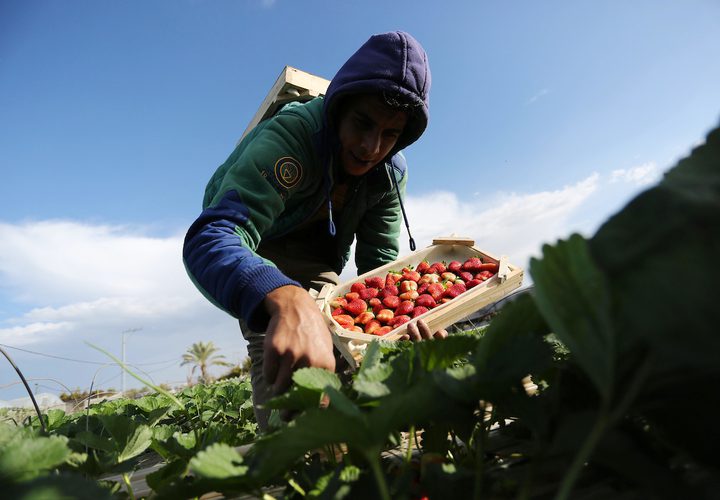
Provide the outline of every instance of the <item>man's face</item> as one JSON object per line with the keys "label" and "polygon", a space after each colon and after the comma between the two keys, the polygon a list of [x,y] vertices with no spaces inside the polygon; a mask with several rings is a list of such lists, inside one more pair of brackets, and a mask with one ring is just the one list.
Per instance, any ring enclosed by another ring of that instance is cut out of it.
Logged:
{"label": "man's face", "polygon": [[359,95],[350,98],[349,102],[344,103],[339,120],[338,133],[341,145],[340,152],[340,158],[341,164],[346,173],[353,176],[362,176],[385,158],[395,145],[402,133],[407,122],[407,116],[405,112],[389,107],[376,95]]}

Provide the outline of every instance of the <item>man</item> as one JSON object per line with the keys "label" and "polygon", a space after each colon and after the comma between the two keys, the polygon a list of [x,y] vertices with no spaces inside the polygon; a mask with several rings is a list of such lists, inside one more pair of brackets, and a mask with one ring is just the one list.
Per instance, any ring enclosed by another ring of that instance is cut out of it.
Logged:
{"label": "man", "polygon": [[[252,362],[251,375],[256,415],[261,428],[266,426],[267,411],[257,407],[269,398],[289,387],[293,370],[309,366],[335,370],[332,340],[322,315],[306,288],[320,289],[326,283],[338,284],[338,275],[348,260],[351,245],[356,238],[355,261],[360,275],[398,258],[398,239],[403,214],[402,199],[407,179],[407,166],[400,151],[418,139],[427,126],[430,72],[425,51],[413,37],[401,31],[372,36],[341,68],[331,82],[324,98],[286,105],[275,116],[257,125],[241,142],[208,183],[203,204],[203,211],[186,234],[183,255],[188,274],[202,293],[215,304],[239,319]],[[447,336],[445,331],[432,334],[424,323],[408,328],[411,340]]]}

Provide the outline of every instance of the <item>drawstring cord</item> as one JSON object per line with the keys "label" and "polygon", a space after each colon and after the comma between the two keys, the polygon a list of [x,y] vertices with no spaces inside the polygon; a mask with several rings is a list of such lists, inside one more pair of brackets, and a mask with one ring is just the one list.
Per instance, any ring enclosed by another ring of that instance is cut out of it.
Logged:
{"label": "drawstring cord", "polygon": [[408,233],[409,239],[409,246],[411,251],[415,251],[416,245],[414,240],[410,232],[409,224],[399,187],[397,180],[394,174],[394,168],[391,164],[390,169],[390,176],[397,193],[405,225]]}

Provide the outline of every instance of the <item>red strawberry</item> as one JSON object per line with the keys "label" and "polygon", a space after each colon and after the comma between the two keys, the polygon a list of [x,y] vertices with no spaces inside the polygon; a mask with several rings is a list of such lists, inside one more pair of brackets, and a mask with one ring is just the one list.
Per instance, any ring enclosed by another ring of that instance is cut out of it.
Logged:
{"label": "red strawberry", "polygon": [[428,283],[424,283],[420,285],[419,284],[417,291],[419,295],[424,294],[428,288],[430,284]]}
{"label": "red strawberry", "polygon": [[415,318],[429,311],[428,307],[418,306],[413,309],[412,316],[412,318]]}
{"label": "red strawberry", "polygon": [[366,288],[359,291],[360,299],[361,299],[366,301],[377,296],[379,291],[377,288]]}
{"label": "red strawberry", "polygon": [[368,299],[368,304],[370,307],[374,307],[377,305],[381,305],[382,303],[381,299],[376,297],[375,297]]}
{"label": "red strawberry", "polygon": [[412,281],[417,283],[421,277],[420,273],[416,271],[407,271],[403,273],[402,277],[405,281],[406,280]]}
{"label": "red strawberry", "polygon": [[333,310],[331,314],[332,316],[336,316],[342,314],[346,314],[345,308],[339,307]]}
{"label": "red strawberry", "polygon": [[478,270],[481,271],[488,271],[492,273],[493,274],[497,273],[499,266],[497,263],[489,262],[487,263],[483,263]]}
{"label": "red strawberry", "polygon": [[372,334],[382,326],[379,321],[373,319],[366,324],[365,323],[364,331],[365,333]]}
{"label": "red strawberry", "polygon": [[381,309],[376,315],[376,319],[382,323],[388,323],[393,319],[395,315],[393,311],[389,309]]}
{"label": "red strawberry", "polygon": [[435,268],[435,272],[438,274],[441,274],[447,270],[446,266],[444,262],[436,262],[431,265],[431,267]]}
{"label": "red strawberry", "polygon": [[405,300],[399,304],[395,311],[395,316],[400,316],[409,314],[415,307],[414,302],[409,300]]}
{"label": "red strawberry", "polygon": [[430,267],[430,265],[428,261],[424,260],[425,261],[420,262],[416,268],[415,271],[416,271],[421,274],[424,274]]}
{"label": "red strawberry", "polygon": [[418,297],[415,302],[416,306],[427,307],[425,308],[431,309],[436,306],[436,300],[429,294],[423,294]]}
{"label": "red strawberry", "polygon": [[456,260],[453,260],[448,264],[447,269],[451,272],[456,273],[456,274],[462,270],[462,263]]}
{"label": "red strawberry", "polygon": [[354,320],[355,324],[360,324],[365,325],[369,322],[375,318],[375,316],[373,312],[369,311],[367,311],[360,313]]}
{"label": "red strawberry", "polygon": [[347,305],[347,301],[348,300],[343,297],[335,297],[334,299],[330,301],[330,305],[333,309],[338,308],[343,308]]}
{"label": "red strawberry", "polygon": [[411,317],[407,315],[399,315],[401,316],[396,316],[392,321],[390,325],[393,329],[401,325],[410,321]]}
{"label": "red strawberry", "polygon": [[404,293],[405,292],[411,291],[413,290],[417,290],[418,286],[418,283],[414,281],[410,280],[405,280],[400,282],[399,290]]}
{"label": "red strawberry", "polygon": [[333,318],[342,328],[349,329],[350,327],[354,326],[354,319],[350,315],[342,314],[340,315],[334,316]]}
{"label": "red strawberry", "polygon": [[381,277],[370,277],[365,279],[365,284],[367,287],[378,288],[376,289],[381,289],[386,286],[385,285],[385,279]]}
{"label": "red strawberry", "polygon": [[382,336],[392,331],[392,327],[390,326],[382,326],[382,327],[374,331],[373,334],[378,336]]}
{"label": "red strawberry", "polygon": [[413,301],[418,298],[419,294],[418,291],[414,290],[410,290],[399,295],[399,298],[405,301],[410,300],[408,301]]}
{"label": "red strawberry", "polygon": [[401,301],[401,299],[397,296],[388,296],[383,299],[382,300],[383,304],[388,308],[394,310],[400,305]]}
{"label": "red strawberry", "polygon": [[489,271],[481,271],[480,273],[476,274],[475,278],[484,281],[488,279],[494,275]]}
{"label": "red strawberry", "polygon": [[461,271],[463,272],[458,273],[458,275],[461,279],[467,283],[469,281],[473,279],[473,274],[469,272],[465,271]]}
{"label": "red strawberry", "polygon": [[453,284],[444,292],[444,297],[450,298],[454,298],[463,293],[467,290],[465,284]]}
{"label": "red strawberry", "polygon": [[482,264],[482,260],[477,257],[469,257],[463,264],[462,268],[466,271],[475,273],[481,271],[480,267]]}
{"label": "red strawberry", "polygon": [[359,315],[367,310],[367,303],[359,298],[354,300],[350,301],[346,307],[346,309],[351,315],[355,316]]}
{"label": "red strawberry", "polygon": [[349,292],[345,294],[344,298],[349,302],[360,298],[359,293],[355,292]]}
{"label": "red strawberry", "polygon": [[348,328],[347,329],[353,332],[362,333],[364,333],[363,328],[359,327],[361,326],[354,325]]}
{"label": "red strawberry", "polygon": [[428,286],[427,292],[431,297],[437,301],[442,297],[445,291],[445,287],[439,283],[433,283]]}
{"label": "red strawberry", "polygon": [[473,280],[469,280],[466,284],[466,287],[468,290],[478,285],[482,282],[482,280],[476,279],[471,279]]}
{"label": "red strawberry", "polygon": [[391,271],[386,276],[385,282],[386,286],[393,285],[397,283],[402,277],[402,274],[397,272]]}
{"label": "red strawberry", "polygon": [[378,297],[383,300],[386,296],[391,296],[395,295],[396,297],[399,293],[399,290],[397,286],[393,285],[387,285],[379,292]]}
{"label": "red strawberry", "polygon": [[358,293],[362,290],[366,288],[365,284],[360,282],[356,282],[351,285],[351,292],[355,292]]}

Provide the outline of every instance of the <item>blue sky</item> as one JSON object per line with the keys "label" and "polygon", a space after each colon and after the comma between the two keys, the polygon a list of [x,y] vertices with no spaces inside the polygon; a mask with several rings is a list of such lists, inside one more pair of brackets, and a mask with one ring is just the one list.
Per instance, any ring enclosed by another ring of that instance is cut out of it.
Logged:
{"label": "blue sky", "polygon": [[[127,336],[127,358],[160,382],[183,382],[188,372],[176,362],[193,341],[213,340],[233,362],[245,358],[245,346],[234,320],[207,303],[191,285],[182,268],[180,252],[183,233],[198,214],[204,186],[214,169],[223,162],[285,64],[328,78],[371,34],[400,28],[413,34],[427,49],[432,70],[431,121],[425,135],[405,152],[411,169],[407,203],[412,232],[420,247],[430,244],[433,237],[453,233],[474,238],[479,247],[524,267],[541,246],[577,231],[591,236],[597,226],[699,143],[720,117],[720,4],[715,1],[544,1],[491,2],[238,0],[114,1],[6,1],[0,5],[0,343],[7,349],[40,392],[60,392],[58,381],[70,387],[88,387],[91,380],[119,388],[118,368],[56,359],[16,349],[105,364],[107,359],[84,344],[89,341],[119,355],[122,330],[141,329]],[[23,396],[11,367],[0,362],[0,401]]]}

